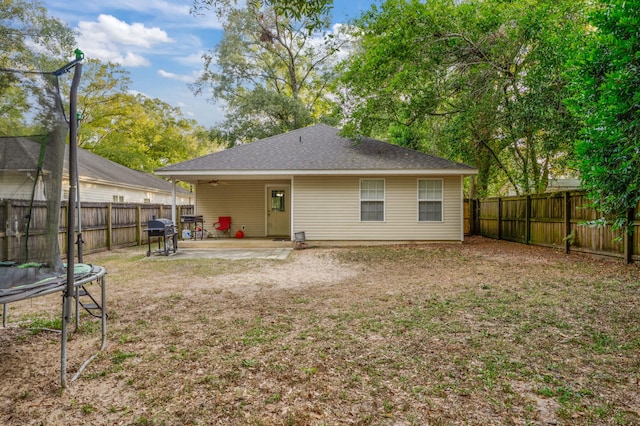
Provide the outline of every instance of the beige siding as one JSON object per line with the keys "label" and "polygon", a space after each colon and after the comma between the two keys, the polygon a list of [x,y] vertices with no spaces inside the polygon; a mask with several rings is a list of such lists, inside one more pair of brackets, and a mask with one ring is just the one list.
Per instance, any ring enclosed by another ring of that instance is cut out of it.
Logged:
{"label": "beige siding", "polygon": [[[80,180],[81,202],[114,202],[113,196],[123,196],[123,203],[145,203],[145,199],[150,199],[149,204],[171,204],[172,197],[170,192],[160,192],[141,189],[128,188],[115,185],[91,182]],[[181,205],[186,205],[191,203],[189,197],[177,195],[176,200],[176,204]],[[67,192],[69,188],[68,180],[64,178],[62,183],[63,195],[63,200],[67,198]],[[195,197],[191,197],[192,203]]]}
{"label": "beige siding", "polygon": [[245,180],[227,181],[222,180],[216,187],[206,184],[199,184],[196,188],[197,195],[196,208],[196,213],[203,216],[205,227],[208,231],[213,232],[213,223],[217,221],[219,216],[232,216],[232,235],[244,226],[245,237],[264,237],[266,233],[266,206],[265,201],[266,185],[284,185],[289,186],[291,182],[282,180],[254,181]]}
{"label": "beige siding", "polygon": [[[18,174],[3,172],[0,175],[0,199],[30,199],[32,195],[34,181],[25,174]],[[45,200],[44,195],[42,182],[39,182],[36,187],[35,198],[37,200]]]}
{"label": "beige siding", "polygon": [[[80,180],[80,184],[81,202],[113,202],[114,195],[122,196],[125,203],[144,203],[147,198],[151,204],[171,204],[172,198],[170,192],[166,192],[150,191],[142,189],[126,188],[116,185],[88,182]],[[33,180],[24,175],[3,174],[0,180],[0,198],[15,199],[31,199]],[[61,194],[62,200],[67,200],[68,196],[69,184],[67,179],[62,180]],[[36,200],[44,200],[43,184],[39,183],[36,190],[35,197]],[[176,203],[182,205],[189,204],[189,197],[177,195],[176,199]]]}
{"label": "beige siding", "polygon": [[304,231],[308,240],[372,240],[443,241],[461,241],[463,237],[463,216],[461,196],[461,180],[459,176],[443,177],[444,201],[442,222],[418,222],[417,183],[419,176],[385,178],[385,222],[360,222],[359,193],[360,177],[296,177],[293,184],[294,206],[293,224],[294,232]]}

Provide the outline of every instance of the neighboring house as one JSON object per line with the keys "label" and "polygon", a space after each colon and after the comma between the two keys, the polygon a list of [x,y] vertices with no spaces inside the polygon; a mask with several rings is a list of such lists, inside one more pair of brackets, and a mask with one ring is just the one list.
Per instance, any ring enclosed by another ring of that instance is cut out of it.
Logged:
{"label": "neighboring house", "polygon": [[463,178],[478,172],[472,167],[377,140],[366,138],[356,141],[339,136],[338,129],[321,124],[293,131],[158,169],[157,174],[193,184],[196,192],[196,214],[203,215],[205,227],[209,230],[219,216],[232,216],[232,235],[242,229],[246,237],[281,237],[293,239],[295,233],[304,232],[308,241],[462,241],[464,237]]}
{"label": "neighboring house", "polygon": [[[87,151],[78,148],[78,166],[79,186],[82,202],[109,202],[132,203],[172,204],[172,183],[149,174],[131,169]],[[37,160],[41,144],[20,137],[10,138],[2,137],[0,141],[0,199],[30,199],[34,188]],[[68,174],[68,145],[65,145],[64,170],[62,184],[62,200],[67,200],[69,187]],[[176,187],[176,204],[186,205],[193,203],[193,194],[181,187]],[[35,185],[35,200],[44,200],[42,181]]]}
{"label": "neighboring house", "polygon": [[581,191],[581,182],[579,178],[550,178],[545,192],[571,191]]}

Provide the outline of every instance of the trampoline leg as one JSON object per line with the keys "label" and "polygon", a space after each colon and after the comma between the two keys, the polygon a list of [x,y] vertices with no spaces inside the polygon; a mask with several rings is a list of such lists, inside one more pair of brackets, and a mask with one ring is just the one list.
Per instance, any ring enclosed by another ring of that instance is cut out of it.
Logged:
{"label": "trampoline leg", "polygon": [[102,276],[100,279],[101,288],[102,292],[101,296],[102,310],[102,316],[101,320],[102,324],[102,341],[100,351],[104,350],[106,346],[106,338],[107,334],[106,325],[107,316],[106,309],[106,277]]}
{"label": "trampoline leg", "polygon": [[80,305],[79,300],[79,295],[80,287],[75,287],[74,292],[75,290],[75,331],[79,331],[78,330],[80,326],[80,314],[79,309]]}
{"label": "trampoline leg", "polygon": [[102,312],[101,319],[102,339],[100,348],[97,353],[93,355],[82,364],[76,373],[71,379],[71,383],[78,379],[80,375],[87,366],[98,356],[101,351],[105,349],[106,345],[106,322],[107,318],[106,309],[106,278],[103,276],[98,279],[98,283],[101,289],[101,294]]}
{"label": "trampoline leg", "polygon": [[3,321],[3,327],[6,327],[7,308],[7,305],[5,304],[3,304],[3,311],[2,315]]}
{"label": "trampoline leg", "polygon": [[70,313],[71,306],[70,302],[66,293],[63,293],[62,321],[61,340],[61,369],[60,371],[61,385],[62,389],[67,388],[67,337],[68,330],[67,326]]}

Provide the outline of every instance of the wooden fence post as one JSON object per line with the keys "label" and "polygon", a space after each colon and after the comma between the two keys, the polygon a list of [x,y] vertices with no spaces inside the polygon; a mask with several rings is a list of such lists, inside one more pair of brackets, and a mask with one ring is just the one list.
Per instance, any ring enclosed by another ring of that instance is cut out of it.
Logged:
{"label": "wooden fence post", "polygon": [[[5,228],[5,235],[3,239],[2,250],[2,259],[10,260],[9,257],[9,241],[10,237],[6,233],[6,225]],[[11,200],[4,200],[4,216],[6,221],[10,221],[11,205]]]}
{"label": "wooden fence post", "polygon": [[469,199],[470,219],[470,234],[472,235],[476,235],[480,232],[477,225],[478,221],[477,212],[477,201],[479,200],[473,199]]}
{"label": "wooden fence post", "polygon": [[136,241],[138,245],[142,245],[142,219],[141,206],[137,204],[136,209]]}
{"label": "wooden fence post", "polygon": [[624,231],[624,259],[626,264],[631,264],[633,261],[633,257],[635,222],[635,209],[629,208],[627,211],[627,225]]}
{"label": "wooden fence post", "polygon": [[497,201],[498,205],[497,206],[497,223],[498,231],[497,236],[498,240],[502,240],[502,199],[500,196]]}
{"label": "wooden fence post", "polygon": [[475,230],[475,234],[477,235],[481,235],[481,222],[480,218],[481,210],[481,201],[478,199],[474,199],[474,216],[475,224],[474,222]]}
{"label": "wooden fence post", "polygon": [[472,230],[471,234],[474,235],[478,235],[479,233],[479,229],[478,222],[479,224],[478,211],[478,204],[479,200],[475,199],[470,199],[470,208],[472,220],[471,226]]}
{"label": "wooden fence post", "polygon": [[570,253],[571,239],[570,237],[571,233],[571,199],[569,191],[565,191],[564,196],[564,215],[565,239],[564,243],[565,247],[565,253],[568,254]]}
{"label": "wooden fence post", "polygon": [[112,217],[112,203],[107,204],[106,221],[106,236],[107,242],[106,240],[108,250],[112,250],[112,232],[113,228]]}
{"label": "wooden fence post", "polygon": [[530,244],[531,236],[531,196],[527,194],[526,198],[525,213],[525,242],[526,244]]}

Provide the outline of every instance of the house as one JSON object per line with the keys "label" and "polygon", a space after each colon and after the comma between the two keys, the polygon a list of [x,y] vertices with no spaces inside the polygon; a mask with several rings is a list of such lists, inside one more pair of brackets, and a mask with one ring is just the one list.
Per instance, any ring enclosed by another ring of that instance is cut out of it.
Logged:
{"label": "house", "polygon": [[246,237],[279,237],[293,239],[296,233],[304,232],[307,240],[314,241],[463,241],[463,178],[478,172],[472,167],[370,138],[354,141],[339,135],[338,129],[318,124],[158,169],[156,174],[178,181],[188,182],[195,187],[196,199],[195,204],[196,214],[203,216],[206,229],[221,216],[232,216],[232,235],[241,229]]}
{"label": "house", "polygon": [[[173,185],[169,182],[144,172],[133,170],[78,147],[78,167],[79,185],[82,202],[108,202],[133,203],[172,204]],[[35,200],[44,200],[44,191],[42,182],[35,183],[36,167],[41,145],[30,139],[22,137],[1,137],[0,142],[0,199],[30,199],[33,191]],[[62,183],[62,200],[68,199],[68,145],[65,145],[64,168]],[[176,203],[183,205],[191,204],[194,195],[182,187],[176,187]]]}

